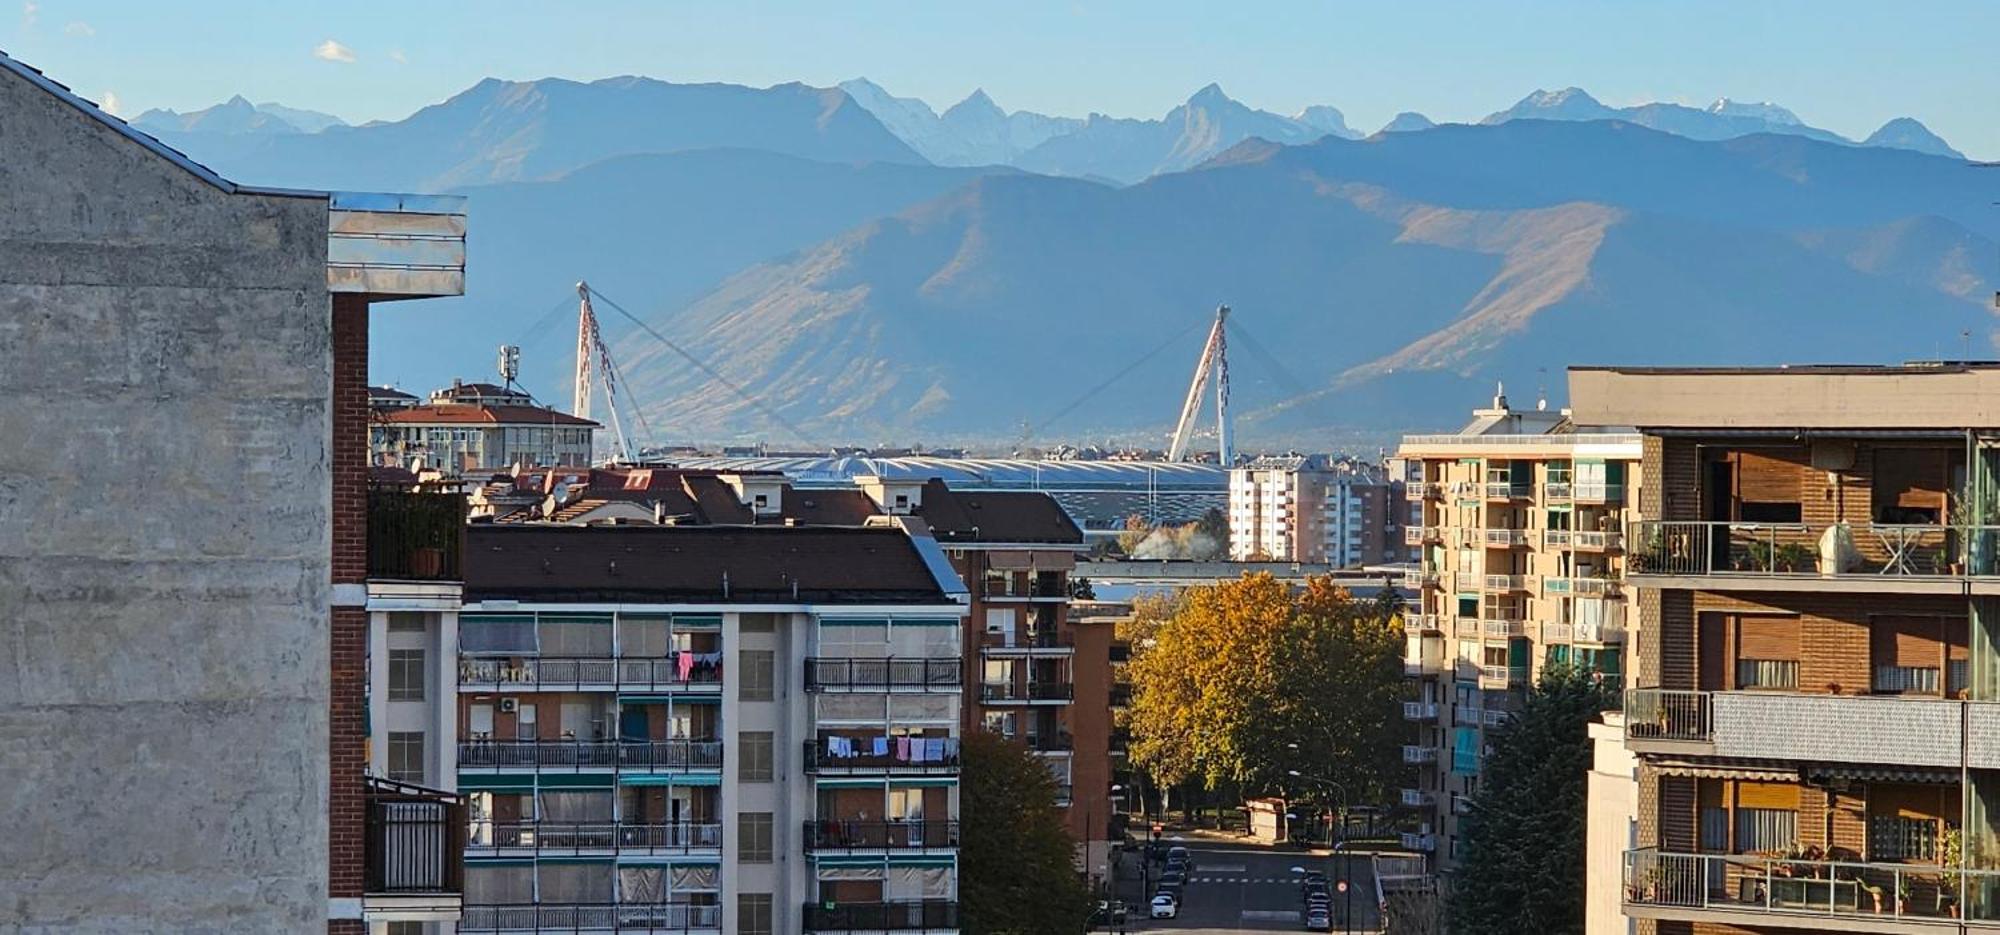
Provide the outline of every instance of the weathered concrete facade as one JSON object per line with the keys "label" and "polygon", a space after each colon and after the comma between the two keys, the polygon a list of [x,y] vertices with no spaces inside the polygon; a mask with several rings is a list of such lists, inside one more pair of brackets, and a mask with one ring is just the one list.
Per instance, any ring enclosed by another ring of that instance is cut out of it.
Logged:
{"label": "weathered concrete facade", "polygon": [[0,399],[0,680],[0,930],[84,932],[300,932],[324,929],[328,906],[328,742],[331,370],[326,197],[232,193],[142,146],[18,73],[0,69]]}

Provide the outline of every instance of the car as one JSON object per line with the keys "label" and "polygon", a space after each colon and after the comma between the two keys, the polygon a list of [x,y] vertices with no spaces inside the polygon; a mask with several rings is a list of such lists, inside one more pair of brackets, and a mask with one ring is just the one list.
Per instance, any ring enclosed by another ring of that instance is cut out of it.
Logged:
{"label": "car", "polygon": [[1178,890],[1184,886],[1186,877],[1182,873],[1170,871],[1158,877],[1158,888]]}
{"label": "car", "polygon": [[1323,893],[1311,893],[1306,896],[1304,901],[1309,911],[1313,909],[1324,909],[1330,907],[1331,901],[1330,895]]}
{"label": "car", "polygon": [[1186,860],[1191,860],[1191,853],[1187,847],[1183,845],[1171,845],[1167,851],[1167,858],[1170,860],[1176,857]]}
{"label": "car", "polygon": [[1304,890],[1303,897],[1305,901],[1310,902],[1317,900],[1322,900],[1330,898],[1330,893],[1328,889],[1324,884],[1314,886],[1309,886]]}
{"label": "car", "polygon": [[1314,909],[1307,912],[1305,919],[1305,927],[1306,931],[1327,932],[1332,932],[1332,922],[1331,913],[1324,909]]}
{"label": "car", "polygon": [[1171,919],[1177,917],[1178,907],[1178,900],[1170,894],[1162,893],[1152,899],[1150,909],[1150,917],[1154,919]]}
{"label": "car", "polygon": [[1169,859],[1165,865],[1164,872],[1186,874],[1191,866],[1185,860]]}

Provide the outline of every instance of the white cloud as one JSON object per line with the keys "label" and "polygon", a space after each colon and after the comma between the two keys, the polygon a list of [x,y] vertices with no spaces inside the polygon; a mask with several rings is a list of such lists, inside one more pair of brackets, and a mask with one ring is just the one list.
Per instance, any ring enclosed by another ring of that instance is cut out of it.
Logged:
{"label": "white cloud", "polygon": [[313,55],[317,58],[325,61],[341,63],[352,63],[356,61],[356,56],[352,49],[332,39],[328,39],[313,49]]}
{"label": "white cloud", "polygon": [[399,64],[407,64],[407,59],[406,55],[402,49],[391,49],[388,53],[388,57],[393,61]]}
{"label": "white cloud", "polygon": [[71,21],[65,25],[63,32],[68,36],[89,38],[95,36],[95,30],[89,23],[82,21]]}
{"label": "white cloud", "polygon": [[22,23],[24,28],[32,28],[37,25],[40,11],[40,4],[35,0],[24,0],[22,11]]}
{"label": "white cloud", "polygon": [[98,105],[100,109],[114,116],[123,117],[121,101],[115,91],[107,90],[99,96]]}

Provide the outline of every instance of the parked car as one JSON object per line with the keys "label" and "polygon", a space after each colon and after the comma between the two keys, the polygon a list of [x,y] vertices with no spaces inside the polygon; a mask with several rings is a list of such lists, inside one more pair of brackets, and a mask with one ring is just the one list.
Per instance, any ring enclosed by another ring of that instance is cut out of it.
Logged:
{"label": "parked car", "polygon": [[1332,922],[1331,913],[1325,909],[1314,909],[1307,912],[1305,919],[1305,927],[1306,931],[1323,932],[1332,932]]}
{"label": "parked car", "polygon": [[1158,888],[1163,889],[1171,889],[1177,892],[1185,886],[1185,874],[1174,871],[1169,871],[1158,877]]}
{"label": "parked car", "polygon": [[1187,847],[1183,845],[1173,845],[1168,848],[1167,854],[1167,858],[1171,860],[1176,857],[1186,860],[1191,861],[1191,853]]}
{"label": "parked car", "polygon": [[1162,893],[1152,898],[1150,910],[1150,917],[1154,919],[1171,919],[1177,917],[1178,901],[1172,894]]}
{"label": "parked car", "polygon": [[1124,926],[1128,920],[1128,908],[1121,900],[1105,900],[1097,903],[1089,921],[1093,927],[1102,926]]}

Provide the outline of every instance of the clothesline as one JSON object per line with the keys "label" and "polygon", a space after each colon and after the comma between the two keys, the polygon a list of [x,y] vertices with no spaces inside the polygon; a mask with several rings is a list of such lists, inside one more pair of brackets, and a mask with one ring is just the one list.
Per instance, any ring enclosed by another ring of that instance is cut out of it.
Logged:
{"label": "clothesline", "polygon": [[921,763],[941,763],[955,761],[958,751],[958,737],[928,737],[894,736],[878,736],[861,738],[837,736],[827,738],[824,743],[825,754],[834,759],[848,759],[867,757],[880,759],[891,758],[898,762]]}

